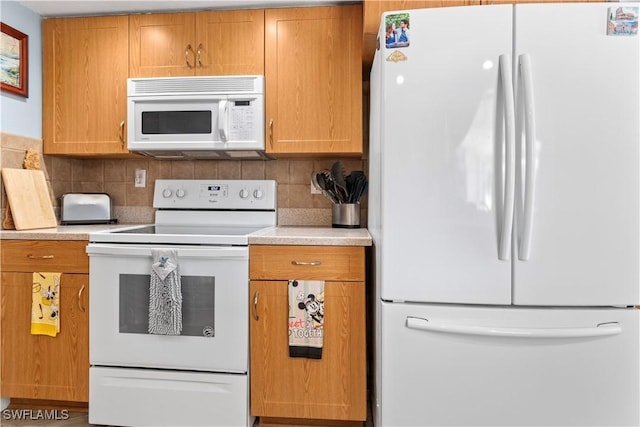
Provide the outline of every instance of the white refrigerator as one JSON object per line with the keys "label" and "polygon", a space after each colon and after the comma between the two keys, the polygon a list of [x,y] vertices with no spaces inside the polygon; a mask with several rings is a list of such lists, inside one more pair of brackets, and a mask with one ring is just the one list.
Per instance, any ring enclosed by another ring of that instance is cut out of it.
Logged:
{"label": "white refrigerator", "polygon": [[565,3],[448,7],[383,13],[370,82],[370,179],[368,227],[374,242],[375,299],[374,420],[375,426],[638,426],[640,422],[640,310],[635,308],[640,302],[640,45],[637,31],[640,3]]}

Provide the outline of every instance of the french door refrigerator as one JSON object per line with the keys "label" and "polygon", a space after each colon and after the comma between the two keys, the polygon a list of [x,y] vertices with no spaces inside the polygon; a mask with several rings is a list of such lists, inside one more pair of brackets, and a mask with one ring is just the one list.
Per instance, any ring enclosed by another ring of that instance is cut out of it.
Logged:
{"label": "french door refrigerator", "polygon": [[[615,426],[640,425],[640,315],[635,306],[640,304],[640,48],[637,31],[638,3],[569,3],[448,7],[383,13],[371,77],[369,230],[374,240],[375,300],[375,426],[479,425],[490,426],[536,425]],[[399,29],[408,29],[401,42]]]}

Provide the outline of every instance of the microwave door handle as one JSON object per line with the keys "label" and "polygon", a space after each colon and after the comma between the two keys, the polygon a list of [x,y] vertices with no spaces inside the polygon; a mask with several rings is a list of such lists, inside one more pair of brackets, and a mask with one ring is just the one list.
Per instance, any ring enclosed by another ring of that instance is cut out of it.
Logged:
{"label": "microwave door handle", "polygon": [[228,113],[228,100],[220,100],[218,106],[218,125],[219,135],[222,142],[226,142],[228,139],[228,119],[227,121]]}

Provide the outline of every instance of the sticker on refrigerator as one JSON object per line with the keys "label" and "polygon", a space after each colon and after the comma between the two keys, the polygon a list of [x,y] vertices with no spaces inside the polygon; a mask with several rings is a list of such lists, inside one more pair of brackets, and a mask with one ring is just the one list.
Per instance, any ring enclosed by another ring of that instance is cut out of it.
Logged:
{"label": "sticker on refrigerator", "polygon": [[402,48],[410,46],[410,24],[409,13],[398,13],[385,16],[385,48]]}
{"label": "sticker on refrigerator", "polygon": [[631,7],[620,6],[616,7],[612,7],[608,8],[608,12],[607,35],[618,36],[636,36],[638,31],[638,7]]}
{"label": "sticker on refrigerator", "polygon": [[396,62],[405,61],[409,58],[405,55],[401,52],[402,51],[396,50],[390,54],[387,58],[386,60],[389,62]]}

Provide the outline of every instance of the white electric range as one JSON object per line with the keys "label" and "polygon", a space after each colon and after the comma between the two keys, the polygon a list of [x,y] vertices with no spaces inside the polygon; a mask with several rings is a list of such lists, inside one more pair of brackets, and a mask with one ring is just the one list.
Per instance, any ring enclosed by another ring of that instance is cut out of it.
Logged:
{"label": "white electric range", "polygon": [[[90,373],[89,423],[130,426],[192,425],[225,426],[249,426],[253,421],[249,413],[248,332],[249,257],[248,236],[254,232],[275,226],[277,222],[277,193],[275,181],[259,180],[156,180],[154,194],[155,224],[126,227],[91,234],[87,249],[90,259]],[[182,292],[182,330],[179,335],[160,335],[149,332],[149,312],[152,251],[175,249]]]}

